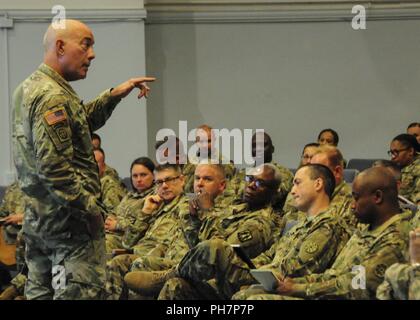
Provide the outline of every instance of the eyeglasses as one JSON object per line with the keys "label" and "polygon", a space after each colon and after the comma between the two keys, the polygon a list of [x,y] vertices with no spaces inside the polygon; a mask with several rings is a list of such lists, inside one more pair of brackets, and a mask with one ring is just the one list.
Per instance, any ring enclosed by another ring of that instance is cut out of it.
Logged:
{"label": "eyeglasses", "polygon": [[390,150],[387,152],[389,156],[393,156],[392,155],[396,157],[398,156],[400,152],[408,150],[410,148],[403,148],[405,149],[396,150],[398,149]]}
{"label": "eyeglasses", "polygon": [[265,187],[271,187],[273,183],[265,181],[260,179],[256,179],[254,176],[250,175],[246,175],[245,177],[245,181],[251,184],[253,182],[254,182],[256,187],[258,188]]}
{"label": "eyeglasses", "polygon": [[173,185],[176,179],[177,179],[181,176],[180,175],[173,177],[169,177],[165,179],[161,180],[155,180],[155,185],[159,187],[161,187],[165,182],[168,185]]}

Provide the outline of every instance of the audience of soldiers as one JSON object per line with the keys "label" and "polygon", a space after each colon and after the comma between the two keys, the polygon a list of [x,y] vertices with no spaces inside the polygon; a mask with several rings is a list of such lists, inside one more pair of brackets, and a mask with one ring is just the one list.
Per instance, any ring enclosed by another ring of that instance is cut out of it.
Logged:
{"label": "audience of soldiers", "polygon": [[[330,128],[320,131],[317,142],[304,145],[296,173],[274,161],[275,147],[269,134],[258,132],[252,137],[252,154],[255,164],[249,168],[237,168],[217,150],[211,126],[203,125],[196,129],[197,154],[188,158],[180,140],[174,135],[156,143],[155,161],[145,157],[135,158],[129,169],[129,186],[124,185],[117,171],[106,164],[100,136],[93,132],[91,137],[101,185],[101,201],[106,214],[104,218],[106,247],[106,299],[262,299],[267,300],[312,299],[345,299],[420,300],[420,127],[419,122],[408,125],[407,134],[400,134],[390,141],[389,160],[378,160],[371,167],[359,173],[351,185],[344,180],[345,159],[337,147],[339,140],[337,132]],[[16,181],[9,186],[0,206],[0,244],[4,254],[11,244],[16,271],[14,278],[2,281],[0,299],[25,299],[25,273],[24,245],[19,232],[24,219],[25,207],[32,205]],[[271,287],[259,282],[256,273],[271,276]]]}

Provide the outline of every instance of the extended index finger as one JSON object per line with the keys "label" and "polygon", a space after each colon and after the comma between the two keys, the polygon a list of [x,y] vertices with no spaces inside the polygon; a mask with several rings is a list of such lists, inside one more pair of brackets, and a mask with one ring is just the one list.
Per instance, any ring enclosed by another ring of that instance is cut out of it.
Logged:
{"label": "extended index finger", "polygon": [[136,85],[147,82],[153,82],[157,79],[154,77],[137,77],[139,78],[134,78],[130,80],[135,84],[133,85]]}

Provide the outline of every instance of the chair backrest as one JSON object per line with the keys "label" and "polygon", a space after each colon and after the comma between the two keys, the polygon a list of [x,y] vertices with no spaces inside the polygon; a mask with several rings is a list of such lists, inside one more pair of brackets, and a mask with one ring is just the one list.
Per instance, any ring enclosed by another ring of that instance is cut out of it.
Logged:
{"label": "chair backrest", "polygon": [[5,186],[0,186],[0,204],[3,199],[5,194],[5,192],[7,187]]}
{"label": "chair backrest", "polygon": [[362,171],[366,169],[371,167],[374,162],[378,160],[379,159],[350,159],[347,165],[346,169],[355,169],[359,171]]}
{"label": "chair backrest", "polygon": [[344,169],[344,173],[343,171],[344,177],[344,181],[347,183],[351,184],[355,178],[359,171],[355,169]]}
{"label": "chair backrest", "polygon": [[127,190],[132,190],[131,179],[130,177],[126,177],[121,180],[125,186],[126,186]]}

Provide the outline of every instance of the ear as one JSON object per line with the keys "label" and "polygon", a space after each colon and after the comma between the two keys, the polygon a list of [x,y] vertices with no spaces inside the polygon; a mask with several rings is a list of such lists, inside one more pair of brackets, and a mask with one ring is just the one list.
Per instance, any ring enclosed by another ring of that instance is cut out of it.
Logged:
{"label": "ear", "polygon": [[373,196],[374,196],[374,200],[375,204],[381,204],[383,202],[384,198],[384,196],[383,191],[378,189],[379,190],[374,191]]}
{"label": "ear", "polygon": [[324,189],[324,180],[323,182],[322,178],[317,178],[315,181],[315,189],[317,192],[320,191]]}
{"label": "ear", "polygon": [[56,43],[56,52],[58,56],[63,56],[64,54],[64,42],[61,40],[57,40]]}
{"label": "ear", "polygon": [[225,190],[226,186],[226,180],[223,180],[220,184],[219,191],[222,192]]}
{"label": "ear", "polygon": [[271,153],[274,153],[275,149],[275,148],[272,144],[271,149]]}

